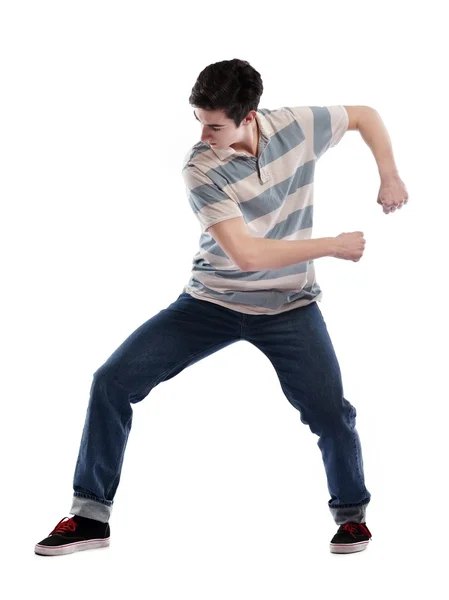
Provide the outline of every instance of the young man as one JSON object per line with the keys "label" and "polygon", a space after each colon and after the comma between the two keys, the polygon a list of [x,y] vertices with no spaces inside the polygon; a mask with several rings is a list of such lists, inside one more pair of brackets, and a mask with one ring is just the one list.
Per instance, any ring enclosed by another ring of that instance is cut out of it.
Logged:
{"label": "young man", "polygon": [[323,294],[315,278],[314,259],[329,256],[358,262],[363,254],[365,243],[362,232],[344,233],[334,238],[311,239],[313,221],[313,181],[316,161],[330,148],[336,145],[348,129],[358,129],[372,150],[379,167],[381,186],[377,201],[387,214],[407,203],[408,195],[395,167],[388,135],[377,112],[368,107],[286,107],[270,111],[258,108],[263,89],[260,74],[246,62],[236,59],[208,65],[200,74],[188,99],[201,126],[201,139],[187,155],[182,172],[187,187],[190,204],[201,226],[200,248],[193,260],[191,278],[177,299],[134,331],[94,374],[73,482],[72,518],[63,518],[47,537],[35,546],[36,554],[55,555],[110,545],[109,519],[119,481],[133,414],[131,405],[144,399],[158,384],[172,378],[188,366],[237,341],[246,340],[261,350],[273,365],[287,399],[300,413],[301,419],[318,437],[331,498],[327,504],[339,529],[330,542],[331,553],[351,553],[366,549],[372,535],[366,525],[366,508],[371,496],[364,483],[361,444],[355,427],[356,409],[344,398],[339,365],[318,304]]}

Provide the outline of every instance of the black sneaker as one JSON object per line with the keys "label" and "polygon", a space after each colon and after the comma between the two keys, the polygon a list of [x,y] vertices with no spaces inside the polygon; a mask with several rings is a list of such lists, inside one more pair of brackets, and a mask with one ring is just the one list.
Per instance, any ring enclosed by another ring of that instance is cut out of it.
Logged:
{"label": "black sneaker", "polygon": [[332,539],[330,545],[330,549],[331,553],[350,553],[362,551],[366,549],[372,536],[365,523],[348,522],[340,526],[338,531]]}
{"label": "black sneaker", "polygon": [[78,551],[106,547],[110,545],[110,528],[109,523],[105,523],[76,515],[71,518],[65,517],[61,520],[49,535],[35,546],[35,553],[39,555],[53,556],[72,553]]}

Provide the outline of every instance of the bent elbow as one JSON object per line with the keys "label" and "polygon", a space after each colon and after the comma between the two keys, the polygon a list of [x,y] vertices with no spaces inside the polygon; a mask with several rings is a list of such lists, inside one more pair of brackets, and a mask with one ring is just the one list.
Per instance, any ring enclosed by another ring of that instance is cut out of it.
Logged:
{"label": "bent elbow", "polygon": [[248,272],[253,270],[249,263],[240,261],[241,262],[237,265],[242,272]]}

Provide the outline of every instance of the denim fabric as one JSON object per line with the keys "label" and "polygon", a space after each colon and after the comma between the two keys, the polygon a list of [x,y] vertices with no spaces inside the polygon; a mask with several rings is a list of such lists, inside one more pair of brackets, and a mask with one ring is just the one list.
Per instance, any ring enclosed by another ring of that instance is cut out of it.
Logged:
{"label": "denim fabric", "polygon": [[361,445],[355,426],[356,410],[344,397],[340,369],[328,331],[317,302],[275,315],[254,315],[241,313],[207,301],[196,299],[183,292],[175,301],[136,329],[94,374],[73,482],[74,491],[70,513],[107,522],[111,514],[115,494],[118,486],[133,415],[132,405],[144,399],[155,386],[172,378],[188,366],[237,341],[244,340],[259,348],[272,363],[286,398],[300,412],[300,419],[318,438],[317,443],[322,455],[330,498],[328,505],[335,522],[339,525],[349,521],[366,522],[366,506],[372,497],[365,486]]}

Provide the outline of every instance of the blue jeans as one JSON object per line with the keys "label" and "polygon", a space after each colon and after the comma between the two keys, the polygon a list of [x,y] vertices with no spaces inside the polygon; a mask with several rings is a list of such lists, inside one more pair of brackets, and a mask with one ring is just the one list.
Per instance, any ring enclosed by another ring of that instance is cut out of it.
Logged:
{"label": "blue jeans", "polygon": [[246,340],[262,351],[273,365],[286,398],[300,413],[300,419],[317,437],[324,464],[330,498],[328,505],[335,522],[340,525],[349,521],[366,522],[366,506],[372,497],[365,486],[360,440],[355,428],[356,410],[344,397],[340,369],[326,326],[317,302],[276,315],[248,315],[182,293],[175,301],[136,329],[94,374],[73,482],[74,493],[70,513],[106,522],[111,515],[114,496],[119,484],[126,446],[132,423],[133,412],[132,405],[142,400],[159,384],[170,379],[192,364],[237,341]]}

